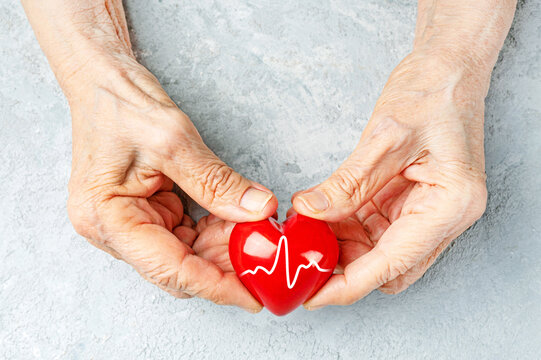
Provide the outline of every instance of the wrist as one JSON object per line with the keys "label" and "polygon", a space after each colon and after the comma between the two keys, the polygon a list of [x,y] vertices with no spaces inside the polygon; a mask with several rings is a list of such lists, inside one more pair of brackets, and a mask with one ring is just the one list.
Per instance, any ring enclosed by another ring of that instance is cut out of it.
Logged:
{"label": "wrist", "polygon": [[391,79],[402,76],[407,72],[409,77],[415,80],[416,87],[423,92],[432,89],[431,92],[448,92],[455,96],[468,97],[476,101],[484,100],[490,84],[490,78],[491,70],[479,64],[473,66],[467,59],[456,52],[443,48],[417,47],[402,61],[399,67],[400,71],[395,75],[391,74]]}
{"label": "wrist", "polygon": [[133,54],[121,1],[117,0],[104,1],[94,0],[83,0],[75,2],[68,0],[51,0],[45,1],[23,0],[22,2],[37,39],[47,58],[53,71],[65,93],[69,93],[103,78],[103,71],[111,72],[135,61]]}
{"label": "wrist", "polygon": [[105,52],[100,48],[85,53],[89,55],[88,61],[71,72],[61,72],[65,75],[69,75],[59,82],[73,112],[96,106],[96,102],[106,94],[124,104],[129,104],[135,108],[147,108],[153,106],[177,107],[163,89],[156,78],[130,54]]}
{"label": "wrist", "polygon": [[419,59],[424,59],[422,62],[426,68],[424,70],[431,74],[438,73],[442,78],[451,77],[462,83],[469,83],[467,87],[473,92],[481,91],[485,97],[490,83],[490,79],[493,66],[488,63],[457,47],[428,45],[415,47],[410,56]]}
{"label": "wrist", "polygon": [[75,28],[71,31],[67,30],[65,36],[60,36],[62,44],[55,47],[55,54],[46,53],[54,73],[58,80],[61,87],[68,98],[73,94],[80,92],[88,87],[107,80],[116,74],[120,76],[125,71],[138,65],[129,44],[121,40],[114,34],[107,33],[98,27],[93,28],[94,23],[86,29]]}
{"label": "wrist", "polygon": [[73,98],[83,98],[87,96],[97,87],[109,88],[123,79],[127,78],[126,73],[132,72],[136,68],[140,66],[131,53],[114,50],[96,43],[90,42],[86,44],[79,44],[76,49],[72,49],[73,53],[67,56],[62,60],[58,66],[51,66],[65,95],[70,103]]}
{"label": "wrist", "polygon": [[440,2],[433,0],[419,0],[417,23],[415,32],[414,51],[422,51],[439,57],[450,64],[481,78],[489,78],[511,24],[515,10],[516,0],[481,0],[472,2],[468,0],[456,0],[445,2]]}
{"label": "wrist", "polygon": [[483,120],[484,102],[489,84],[489,78],[481,79],[479,74],[473,74],[468,68],[448,54],[418,48],[406,56],[392,72],[374,109],[374,113],[378,119],[392,118],[409,125],[407,127],[421,128],[445,121],[465,121],[471,124],[482,124]]}
{"label": "wrist", "polygon": [[497,53],[495,57],[489,56],[484,56],[468,47],[455,45],[451,42],[443,43],[430,42],[416,45],[412,53],[417,54],[421,54],[426,57],[437,60],[442,66],[455,72],[456,73],[461,72],[463,76],[473,78],[480,83],[488,85],[493,67],[497,59]]}

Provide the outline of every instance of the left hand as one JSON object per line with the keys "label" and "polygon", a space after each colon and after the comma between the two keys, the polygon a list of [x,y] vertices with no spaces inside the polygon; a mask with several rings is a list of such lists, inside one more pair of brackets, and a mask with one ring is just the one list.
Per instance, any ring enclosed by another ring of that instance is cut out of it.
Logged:
{"label": "left hand", "polygon": [[334,275],[315,296],[304,305],[310,310],[327,305],[347,305],[355,302],[377,288],[388,293],[400,292],[419,279],[447,245],[474,223],[484,212],[487,198],[484,167],[483,132],[484,99],[488,88],[488,76],[473,73],[448,59],[415,51],[405,58],[392,73],[354,152],[329,179],[311,189],[295,194],[292,199],[293,207],[298,213],[328,221],[340,240],[341,250],[339,265],[344,273]]}

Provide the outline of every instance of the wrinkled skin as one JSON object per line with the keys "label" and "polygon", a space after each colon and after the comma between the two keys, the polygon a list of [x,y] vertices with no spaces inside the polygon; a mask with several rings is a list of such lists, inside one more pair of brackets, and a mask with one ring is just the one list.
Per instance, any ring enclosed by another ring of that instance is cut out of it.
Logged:
{"label": "wrinkled skin", "polygon": [[69,184],[68,212],[75,229],[97,247],[130,264],[146,279],[173,295],[181,298],[199,296],[220,304],[236,305],[252,312],[258,312],[262,307],[247,291],[233,272],[223,270],[215,264],[198,256],[191,247],[198,234],[190,217],[185,214],[181,201],[172,191],[174,182],[189,196],[209,211],[231,221],[257,221],[272,215],[277,207],[276,197],[265,187],[241,176],[219,159],[204,143],[191,121],[171,100],[151,73],[136,61],[132,51],[121,0],[81,0],[76,2],[65,0],[23,0],[23,5],[38,39],[69,102],[72,118],[73,140],[72,172]]}
{"label": "wrinkled skin", "polygon": [[69,215],[76,230],[96,246],[129,263],[145,278],[171,294],[181,298],[196,296],[207,298],[219,304],[230,304],[240,306],[250,311],[257,311],[261,308],[232,271],[225,272],[218,266],[197,256],[191,247],[198,234],[190,217],[185,214],[179,197],[173,191],[173,178],[178,185],[210,210],[238,221],[267,216],[275,210],[276,200],[271,194],[263,214],[254,214],[236,205],[236,200],[241,199],[247,188],[258,188],[270,192],[260,185],[249,181],[235,173],[215,156],[204,144],[187,116],[176,107],[159,86],[155,78],[136,63],[133,70],[126,73],[126,78],[109,87],[95,88],[95,97],[71,101],[73,121],[73,161],[68,208]]}
{"label": "wrinkled skin", "polygon": [[193,246],[193,248],[197,255],[217,265],[225,272],[234,272],[234,270],[229,255],[229,238],[235,224],[221,219],[214,215],[211,214],[201,218],[196,225],[196,229],[199,234],[197,240]]}
{"label": "wrinkled skin", "polygon": [[[339,240],[340,256],[337,272],[317,294],[304,305],[311,310],[330,304],[349,305],[363,297],[376,288],[387,293],[398,293],[420,278],[449,243],[475,222],[484,212],[487,195],[485,182],[483,146],[483,100],[486,93],[486,86],[471,86],[471,77],[461,78],[460,71],[441,61],[413,52],[393,72],[377,104],[372,117],[351,157],[327,180],[314,188],[293,195],[294,211],[328,221]],[[216,231],[201,234],[196,243],[201,242],[201,255],[210,261],[217,261],[223,269],[232,270],[227,253],[227,241],[232,224],[220,220],[213,216],[210,221],[215,229],[222,226],[224,234]],[[323,196],[328,208],[318,211],[306,203],[302,196],[314,191]]]}
{"label": "wrinkled skin", "polygon": [[386,293],[398,293],[421,277],[445,247],[483,214],[487,197],[485,182],[483,145],[483,122],[484,100],[488,84],[478,81],[444,60],[426,56],[422,53],[411,53],[392,73],[354,152],[329,179],[314,188],[295,194],[292,201],[296,211],[330,222],[341,243],[340,265],[344,274],[336,275],[305,305],[310,309],[332,304],[345,305],[353,303],[377,288]]}
{"label": "wrinkled skin", "polygon": [[[69,102],[73,121],[73,159],[69,190],[68,212],[75,229],[97,247],[130,264],[145,278],[177,297],[199,296],[221,304],[236,305],[255,313],[262,308],[236,278],[229,260],[227,243],[234,222],[255,221],[271,216],[277,209],[277,198],[265,187],[241,176],[226,165],[205,145],[191,121],[170,99],[152,74],[135,61],[121,0],[21,0],[38,40]],[[483,107],[491,72],[512,20],[515,0],[446,1],[420,0],[413,50],[392,73],[354,152],[331,177],[318,186],[295,194],[292,199],[294,211],[328,221],[340,239],[341,249],[339,271],[305,306],[310,309],[332,304],[351,304],[377,288],[390,293],[401,291],[421,276],[444,248],[483,214],[486,201],[483,148]],[[200,220],[197,227],[185,213],[180,199],[172,192],[173,183],[212,214]]]}
{"label": "wrinkled skin", "polygon": [[483,140],[484,100],[487,94],[492,70],[512,20],[516,2],[511,0],[488,0],[472,2],[465,0],[445,1],[419,0],[414,49],[392,72],[357,146],[349,158],[324,182],[310,189],[293,194],[292,201],[294,210],[305,215],[328,221],[341,241],[341,274],[335,274],[304,307],[314,309],[329,305],[349,305],[359,300],[375,289],[394,294],[403,290],[420,278],[448,244],[476,221],[485,211],[487,196],[485,181]]}

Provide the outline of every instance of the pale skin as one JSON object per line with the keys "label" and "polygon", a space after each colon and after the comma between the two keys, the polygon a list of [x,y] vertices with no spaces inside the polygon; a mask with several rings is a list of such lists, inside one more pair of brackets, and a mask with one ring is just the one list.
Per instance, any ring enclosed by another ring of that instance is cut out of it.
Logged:
{"label": "pale skin", "polygon": [[[97,247],[130,264],[145,278],[176,297],[200,296],[219,304],[236,305],[253,313],[262,308],[243,286],[235,274],[228,256],[228,238],[234,223],[264,219],[275,213],[278,201],[269,189],[238,174],[220,160],[204,143],[191,121],[170,99],[154,76],[134,59],[122,5],[119,0],[22,0],[28,18],[70,105],[73,131],[73,157],[69,191],[68,212],[75,229]],[[483,214],[486,204],[483,138],[484,102],[489,86],[491,72],[510,26],[516,5],[515,0],[454,0],[450,1],[420,0],[413,50],[392,72],[352,155],[325,182],[292,196],[293,211],[327,221],[339,239],[341,249],[338,270],[321,290],[304,305],[311,310],[328,305],[346,305],[354,303],[375,289],[388,293],[399,293],[421,277],[444,249]],[[184,212],[180,199],[172,191],[174,183],[212,214],[195,224]]]}

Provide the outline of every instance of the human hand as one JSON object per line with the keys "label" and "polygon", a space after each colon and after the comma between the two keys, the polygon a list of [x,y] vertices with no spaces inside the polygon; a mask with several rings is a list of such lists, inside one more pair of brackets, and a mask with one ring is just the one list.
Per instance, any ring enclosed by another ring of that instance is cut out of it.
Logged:
{"label": "human hand", "polygon": [[199,235],[194,243],[192,247],[196,255],[218,266],[225,274],[235,274],[235,272],[229,256],[229,241],[231,233],[235,225],[235,223],[224,220],[212,214],[201,218],[198,222],[195,228]]}
{"label": "human hand", "polygon": [[201,206],[225,219],[236,221],[253,221],[266,218],[275,212],[277,200],[268,189],[241,176],[216,157],[203,142],[190,120],[167,95],[154,76],[136,61],[132,51],[121,0],[83,0],[75,2],[67,0],[36,1],[24,0],[23,5],[42,48],[69,102],[72,115],[73,141],[72,173],[69,185],[68,213],[75,229],[93,244],[130,264],[148,280],[177,297],[201,296],[217,303],[237,305],[254,312],[262,308],[233,274],[223,272],[220,267],[196,255],[191,246],[197,235],[191,219],[184,214],[181,201],[172,191],[174,182]]}
{"label": "human hand", "polygon": [[178,109],[161,88],[155,78],[140,65],[134,61],[123,65],[124,75],[105,85],[96,86],[92,91],[84,90],[85,96],[79,96],[75,85],[71,90],[70,104],[73,120],[73,160],[68,211],[75,229],[93,244],[130,264],[145,278],[177,297],[198,296],[209,299],[217,303],[235,305],[257,312],[261,307],[240,282],[234,273],[224,272],[219,266],[198,256],[191,247],[197,235],[190,218],[183,214],[182,201],[172,192],[173,181],[194,200],[211,212],[231,221],[256,221],[270,216],[276,210],[277,200],[268,189],[244,178],[227,166],[208,149],[187,116]]}
{"label": "human hand", "polygon": [[314,188],[295,194],[292,200],[294,208],[299,213],[331,222],[332,227],[340,241],[341,256],[339,264],[344,273],[335,275],[305,306],[310,309],[332,304],[349,305],[377,288],[387,293],[397,293],[419,279],[445,247],[483,214],[486,202],[483,143],[483,114],[487,83],[474,81],[445,60],[415,52],[403,60],[391,75],[354,152],[329,179]]}
{"label": "human hand", "polygon": [[445,247],[481,216],[485,209],[487,195],[485,182],[483,141],[484,99],[488,91],[491,73],[512,21],[516,4],[515,0],[449,1],[419,0],[413,51],[393,71],[354,152],[329,179],[311,189],[294,194],[292,201],[294,209],[301,214],[329,221],[341,242],[340,266],[344,274],[335,274],[305,306],[310,309],[333,304],[345,305],[353,303],[377,288],[387,293],[398,293],[420,278]]}

